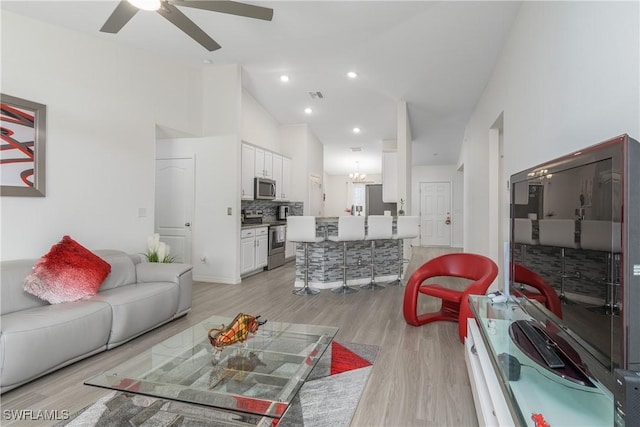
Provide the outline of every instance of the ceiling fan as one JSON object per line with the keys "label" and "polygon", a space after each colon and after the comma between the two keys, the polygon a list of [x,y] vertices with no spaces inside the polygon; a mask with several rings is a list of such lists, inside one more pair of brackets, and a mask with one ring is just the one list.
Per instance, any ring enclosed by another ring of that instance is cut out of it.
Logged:
{"label": "ceiling fan", "polygon": [[128,21],[141,9],[156,11],[165,18],[209,51],[214,51],[222,47],[175,6],[188,7],[264,20],[271,21],[273,16],[273,9],[227,0],[121,0],[116,8],[99,31],[109,33],[116,33],[121,30]]}

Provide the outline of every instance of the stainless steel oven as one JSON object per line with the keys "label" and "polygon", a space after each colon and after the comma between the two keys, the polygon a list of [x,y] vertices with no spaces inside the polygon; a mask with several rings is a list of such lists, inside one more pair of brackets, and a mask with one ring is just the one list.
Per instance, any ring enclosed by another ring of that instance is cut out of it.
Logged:
{"label": "stainless steel oven", "polygon": [[268,244],[268,262],[267,269],[270,270],[276,267],[283,265],[285,260],[286,230],[286,225],[269,225]]}

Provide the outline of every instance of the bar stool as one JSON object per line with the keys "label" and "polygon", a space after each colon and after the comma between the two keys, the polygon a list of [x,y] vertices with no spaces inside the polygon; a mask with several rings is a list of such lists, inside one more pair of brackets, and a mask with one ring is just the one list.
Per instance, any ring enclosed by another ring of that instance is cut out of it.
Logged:
{"label": "bar stool", "polygon": [[597,220],[583,220],[580,222],[581,228],[581,248],[587,250],[600,251],[605,253],[606,273],[603,283],[606,287],[606,291],[603,305],[594,307],[588,307],[589,310],[609,314],[618,315],[620,311],[617,302],[617,290],[620,285],[620,264],[621,242],[621,224],[616,222]]}
{"label": "bar stool", "polygon": [[[513,223],[513,243],[520,245],[521,250],[520,265],[527,266],[527,251],[530,245],[539,245],[539,240],[533,237],[533,220],[528,218],[514,218]],[[521,292],[525,290],[525,285],[521,283],[520,288]]]}
{"label": "bar stool", "polygon": [[515,218],[514,221],[513,239],[514,243],[520,244],[522,252],[521,261],[522,264],[526,264],[526,258],[527,250],[528,246],[533,245],[538,245],[540,240],[533,238],[533,220],[526,218]]}
{"label": "bar stool", "polygon": [[580,243],[576,242],[576,233],[575,220],[571,219],[544,219],[539,221],[539,241],[541,245],[548,246],[553,246],[560,247],[561,253],[561,266],[560,277],[561,281],[559,297],[562,303],[567,304],[572,303],[564,292],[565,284],[565,280],[569,278],[576,279],[581,277],[579,270],[572,273],[567,273],[565,263],[566,259],[565,252],[566,248],[580,249]]}
{"label": "bar stool", "polygon": [[308,282],[309,263],[308,246],[309,243],[317,243],[323,241],[324,237],[316,237],[316,220],[315,216],[287,216],[287,237],[289,241],[303,243],[304,245],[304,287],[298,290],[294,289],[293,293],[297,295],[314,295],[321,292],[317,289],[309,287]]}
{"label": "bar stool", "polygon": [[404,269],[404,263],[408,263],[410,261],[402,257],[403,247],[403,239],[413,239],[419,236],[419,216],[398,216],[397,220],[396,233],[392,235],[392,239],[398,240],[398,256],[399,268],[398,279],[387,284],[390,286],[396,286],[402,284],[402,281]]}
{"label": "bar stool", "polygon": [[369,215],[367,221],[367,234],[364,240],[371,241],[371,260],[370,265],[371,275],[369,283],[360,287],[364,289],[375,290],[385,289],[383,288],[385,287],[375,282],[375,246],[376,240],[380,240],[391,239],[392,235],[392,223],[393,219],[391,216],[377,215]]}
{"label": "bar stool", "polygon": [[341,287],[332,289],[332,292],[338,294],[345,294],[357,292],[357,289],[347,286],[347,241],[363,241],[365,237],[365,216],[340,216],[338,219],[338,236],[328,236],[329,241],[339,242],[343,242],[343,262],[342,266],[343,272],[343,283]]}

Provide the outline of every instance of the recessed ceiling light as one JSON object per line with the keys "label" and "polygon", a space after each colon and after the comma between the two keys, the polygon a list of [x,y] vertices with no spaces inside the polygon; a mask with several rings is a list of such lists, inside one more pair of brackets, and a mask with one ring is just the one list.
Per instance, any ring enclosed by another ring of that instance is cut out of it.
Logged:
{"label": "recessed ceiling light", "polygon": [[288,75],[281,75],[280,78],[281,82],[288,82],[290,80]]}
{"label": "recessed ceiling light", "polygon": [[358,75],[357,73],[353,71],[349,71],[347,74],[348,77],[353,79],[359,76]]}
{"label": "recessed ceiling light", "polygon": [[128,0],[130,4],[140,9],[152,11],[158,10],[160,8],[161,4],[160,0]]}
{"label": "recessed ceiling light", "polygon": [[358,127],[354,127],[353,130],[353,132],[357,134],[361,132],[361,129]]}
{"label": "recessed ceiling light", "polygon": [[306,114],[310,114],[314,111],[310,108],[308,107],[304,109],[304,111]]}

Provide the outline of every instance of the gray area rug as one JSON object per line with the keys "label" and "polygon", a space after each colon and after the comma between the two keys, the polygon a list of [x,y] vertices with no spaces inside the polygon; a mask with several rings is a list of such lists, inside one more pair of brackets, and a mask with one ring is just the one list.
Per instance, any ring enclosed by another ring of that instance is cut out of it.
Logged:
{"label": "gray area rug", "polygon": [[353,343],[339,343],[372,365],[331,375],[332,365],[332,347],[328,349],[320,359],[280,420],[251,414],[235,413],[202,406],[116,391],[110,393],[72,416],[67,420],[55,427],[113,427],[130,426],[153,427],[204,427],[259,426],[298,427],[330,427],[349,426],[378,353],[380,347]]}

